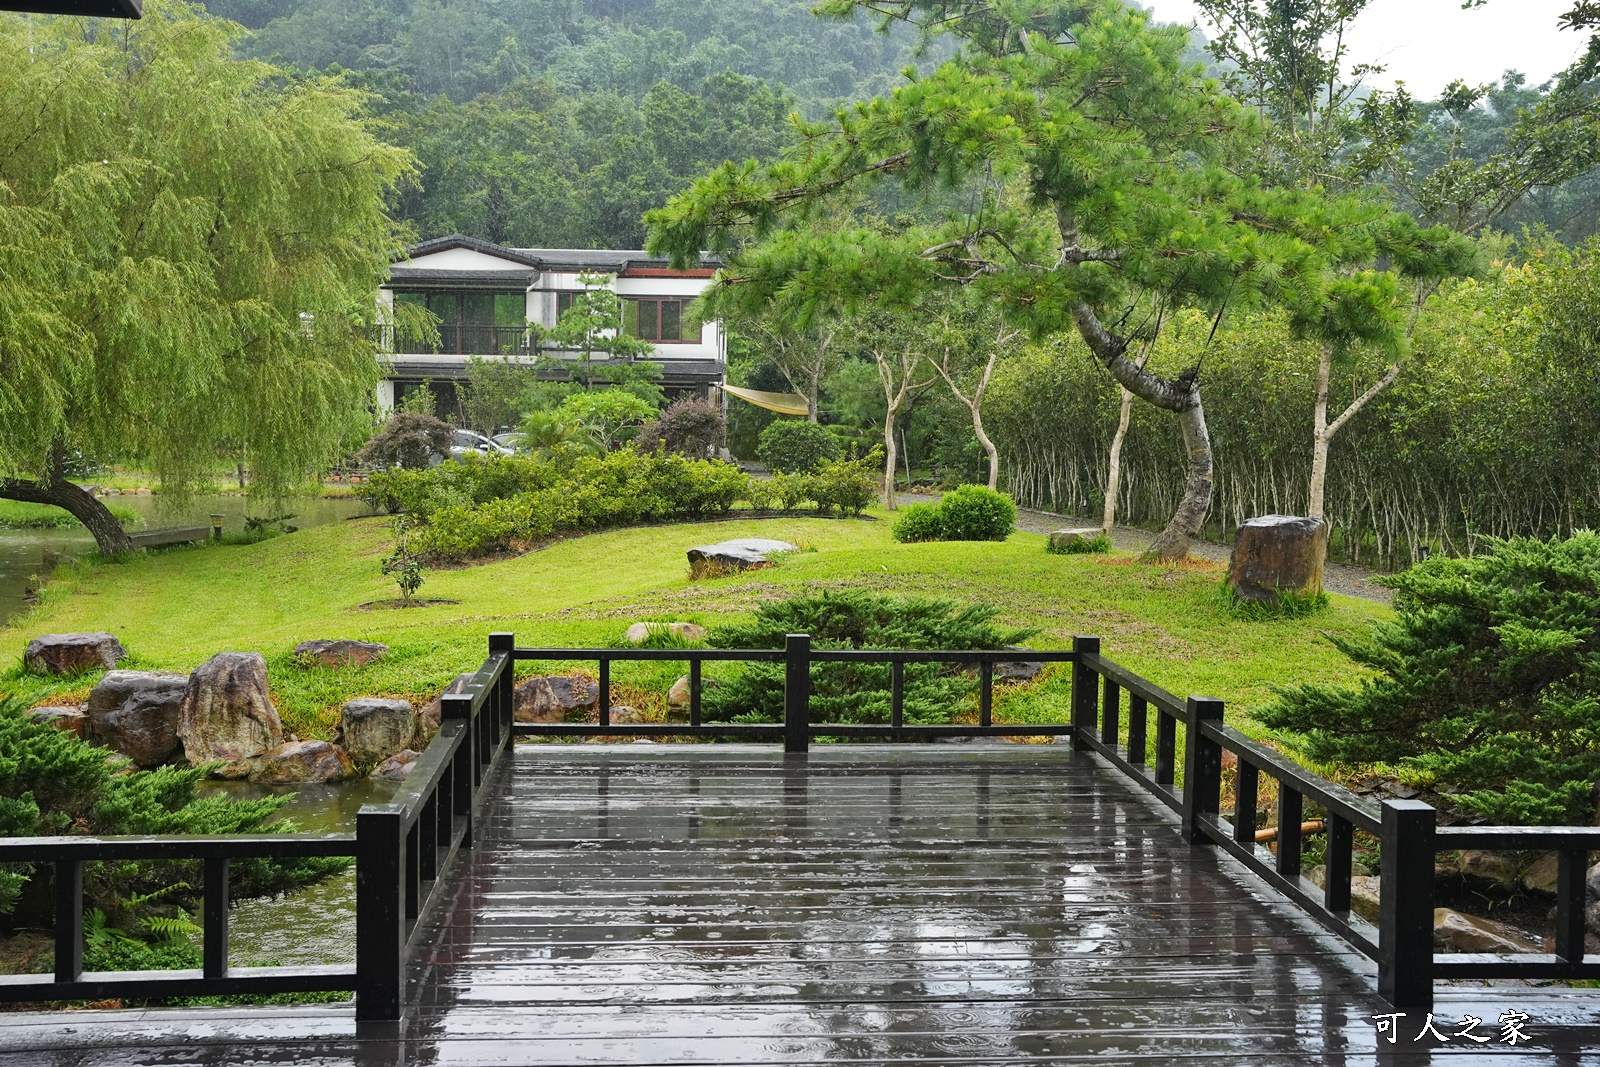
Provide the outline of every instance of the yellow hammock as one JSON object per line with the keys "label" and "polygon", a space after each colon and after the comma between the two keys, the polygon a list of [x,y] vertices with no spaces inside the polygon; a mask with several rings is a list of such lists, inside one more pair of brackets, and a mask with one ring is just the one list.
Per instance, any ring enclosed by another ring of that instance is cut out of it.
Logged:
{"label": "yellow hammock", "polygon": [[808,416],[808,407],[806,397],[796,393],[774,393],[729,386],[724,386],[726,393],[766,409],[787,415]]}

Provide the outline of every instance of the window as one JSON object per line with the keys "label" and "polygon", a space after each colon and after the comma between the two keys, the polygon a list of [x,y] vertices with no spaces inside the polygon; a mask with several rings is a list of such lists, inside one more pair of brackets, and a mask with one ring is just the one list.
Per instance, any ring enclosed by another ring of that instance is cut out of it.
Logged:
{"label": "window", "polygon": [[648,298],[624,300],[624,331],[630,335],[645,340],[660,343],[699,343],[701,339],[701,326],[688,314],[685,306],[692,301],[679,298]]}
{"label": "window", "polygon": [[573,307],[575,299],[582,294],[575,291],[557,291],[556,296],[556,313],[557,321]]}
{"label": "window", "polygon": [[520,292],[464,291],[395,292],[395,302],[422,307],[440,320],[430,333],[419,337],[402,334],[399,346],[402,351],[433,354],[502,355],[522,352],[526,346],[526,296]]}

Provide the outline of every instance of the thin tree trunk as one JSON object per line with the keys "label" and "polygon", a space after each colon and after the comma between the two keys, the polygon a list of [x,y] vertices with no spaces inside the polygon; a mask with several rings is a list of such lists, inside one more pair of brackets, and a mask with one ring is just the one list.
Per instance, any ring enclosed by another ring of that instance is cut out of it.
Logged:
{"label": "thin tree trunk", "polygon": [[972,409],[974,430],[978,440],[987,453],[989,462],[989,471],[987,483],[988,488],[993,491],[998,489],[999,457],[997,447],[984,430],[978,403],[974,403]]}
{"label": "thin tree trunk", "polygon": [[896,476],[897,450],[894,429],[894,420],[899,404],[892,404],[886,415],[885,438],[886,458],[884,496],[886,510],[892,511],[897,510],[894,482]]}
{"label": "thin tree trunk", "polygon": [[1313,414],[1313,447],[1306,516],[1321,521],[1325,516],[1325,490],[1330,433],[1327,416],[1329,383],[1331,375],[1331,349],[1325,344],[1320,346],[1318,366],[1315,383],[1315,394]]}
{"label": "thin tree trunk", "polygon": [[1134,394],[1125,388],[1119,388],[1121,396],[1118,424],[1109,451],[1108,473],[1102,524],[1103,531],[1107,537],[1111,536],[1115,526],[1118,498],[1120,493],[1121,469],[1121,455],[1125,439],[1131,420],[1131,413]]}
{"label": "thin tree trunk", "polygon": [[1191,541],[1200,535],[1201,525],[1209,509],[1213,487],[1213,461],[1197,373],[1193,369],[1172,380],[1153,375],[1126,356],[1127,343],[1106,329],[1088,303],[1080,300],[1070,308],[1080,334],[1097,359],[1125,389],[1154,406],[1173,412],[1178,417],[1185,447],[1187,471],[1185,492],[1167,525],[1141,558],[1147,561],[1174,561],[1186,557]]}
{"label": "thin tree trunk", "polygon": [[1019,332],[1002,329],[996,341],[978,384],[971,398],[964,394],[956,384],[954,376],[941,359],[934,362],[935,369],[947,384],[954,396],[969,409],[976,438],[987,454],[989,463],[988,489],[998,490],[999,457],[997,447],[984,429],[981,416],[981,405],[1003,346],[1019,336]]}
{"label": "thin tree trunk", "polygon": [[79,520],[95,538],[98,550],[109,557],[132,552],[132,544],[125,530],[104,504],[88,492],[66,480],[63,473],[60,455],[49,481],[18,479],[0,479],[0,498],[61,507]]}

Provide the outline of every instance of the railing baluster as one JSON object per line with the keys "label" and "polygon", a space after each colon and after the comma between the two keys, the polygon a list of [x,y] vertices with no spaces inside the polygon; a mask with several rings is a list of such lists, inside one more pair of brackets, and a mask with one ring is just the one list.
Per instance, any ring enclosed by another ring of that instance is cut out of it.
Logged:
{"label": "railing baluster", "polygon": [[208,858],[204,861],[203,904],[203,975],[207,978],[226,978],[229,966],[228,925],[230,866],[227,857]]}
{"label": "railing baluster", "polygon": [[1073,651],[1080,657],[1073,662],[1071,699],[1072,723],[1074,730],[1074,749],[1086,751],[1091,749],[1090,740],[1094,735],[1097,723],[1098,675],[1086,661],[1087,657],[1099,655],[1100,649],[1100,638],[1092,636],[1075,636],[1073,640]]}
{"label": "railing baluster", "polygon": [[1237,765],[1237,774],[1235,787],[1234,826],[1233,836],[1235,841],[1248,846],[1254,846],[1256,827],[1256,814],[1259,802],[1259,769],[1240,756]]}
{"label": "railing baluster", "polygon": [[55,862],[55,981],[60,982],[74,982],[79,980],[83,972],[83,950],[84,946],[82,897],[83,879],[83,866],[80,860],[60,859]]}
{"label": "railing baluster", "polygon": [[1351,882],[1353,858],[1353,824],[1346,818],[1330,812],[1325,821],[1326,831],[1324,857],[1325,882],[1324,891],[1324,905],[1330,912],[1348,912],[1351,905]]}
{"label": "railing baluster", "polygon": [[1385,800],[1382,805],[1378,980],[1379,994],[1393,1007],[1428,1009],[1433,1005],[1433,883],[1436,848],[1436,810],[1417,800]]}
{"label": "railing baluster", "polygon": [[406,934],[403,918],[404,811],[396,805],[364,807],[357,815],[357,906],[356,910],[357,944],[356,1015],[358,1020],[395,1020],[401,1017],[404,995],[403,957]]}
{"label": "railing baluster", "polygon": [[692,727],[701,726],[702,662],[699,658],[690,658],[689,684],[690,694],[689,722]]}
{"label": "railing baluster", "polygon": [[598,722],[603,727],[609,727],[611,706],[610,691],[610,659],[602,656],[598,662],[598,671],[599,675],[598,684],[599,689]]}
{"label": "railing baluster", "polygon": [[808,752],[809,740],[810,663],[811,638],[804,634],[791,634],[786,636],[785,659],[785,702],[784,741],[786,754],[802,754]]}
{"label": "railing baluster", "polygon": [[1176,750],[1176,719],[1163,708],[1157,704],[1157,732],[1155,781],[1157,785],[1172,786],[1175,780]]}
{"label": "railing baluster", "polygon": [[1587,851],[1563,849],[1558,855],[1557,898],[1554,953],[1563,960],[1572,963],[1581,963],[1585,949],[1585,928],[1586,870],[1588,855]]}
{"label": "railing baluster", "polygon": [[404,853],[404,876],[403,880],[405,900],[403,912],[407,933],[419,915],[421,899],[420,886],[420,874],[421,868],[419,842],[420,835],[418,825],[413,824],[406,835]]}
{"label": "railing baluster", "polygon": [[417,850],[418,861],[417,876],[419,881],[435,881],[438,875],[438,816],[437,789],[424,800],[417,824]]}
{"label": "railing baluster", "polygon": [[1148,708],[1146,698],[1130,692],[1127,757],[1130,763],[1139,766],[1145,765],[1147,758],[1147,732]]}
{"label": "railing baluster", "polygon": [[980,665],[980,691],[979,724],[981,728],[987,729],[992,726],[993,668],[993,663],[985,658]]}
{"label": "railing baluster", "polygon": [[1302,836],[1301,832],[1304,806],[1302,794],[1288,783],[1280,780],[1279,787],[1276,869],[1282,875],[1292,878],[1300,875],[1301,867]]}
{"label": "railing baluster", "polygon": [[1216,843],[1202,830],[1203,823],[1220,815],[1221,774],[1221,745],[1206,735],[1202,725],[1207,722],[1221,722],[1224,714],[1223,702],[1217,699],[1190,696],[1187,702],[1189,717],[1186,732],[1185,779],[1182,814],[1182,839],[1191,845],[1210,845]]}
{"label": "railing baluster", "polygon": [[1103,705],[1100,728],[1100,740],[1108,746],[1116,746],[1119,740],[1120,730],[1120,700],[1121,688],[1108,678],[1104,680]]}
{"label": "railing baluster", "polygon": [[904,692],[905,684],[904,673],[905,665],[902,661],[896,660],[891,665],[891,727],[897,731],[903,727],[904,711]]}

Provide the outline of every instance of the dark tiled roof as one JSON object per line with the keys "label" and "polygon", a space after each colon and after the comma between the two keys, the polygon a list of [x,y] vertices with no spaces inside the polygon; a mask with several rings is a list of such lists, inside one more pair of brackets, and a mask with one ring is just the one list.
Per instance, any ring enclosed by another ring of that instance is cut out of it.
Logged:
{"label": "dark tiled roof", "polygon": [[[666,258],[652,256],[643,250],[571,249],[545,248],[511,248],[459,234],[423,241],[409,249],[409,255],[414,258],[455,248],[466,248],[483,254],[502,258],[543,271],[591,271],[607,273],[618,273],[631,265],[664,268],[669,265]],[[721,265],[715,257],[702,256],[701,266],[712,267]],[[489,272],[444,272],[455,274],[480,274]],[[417,270],[413,268],[398,267],[394,270]]]}

